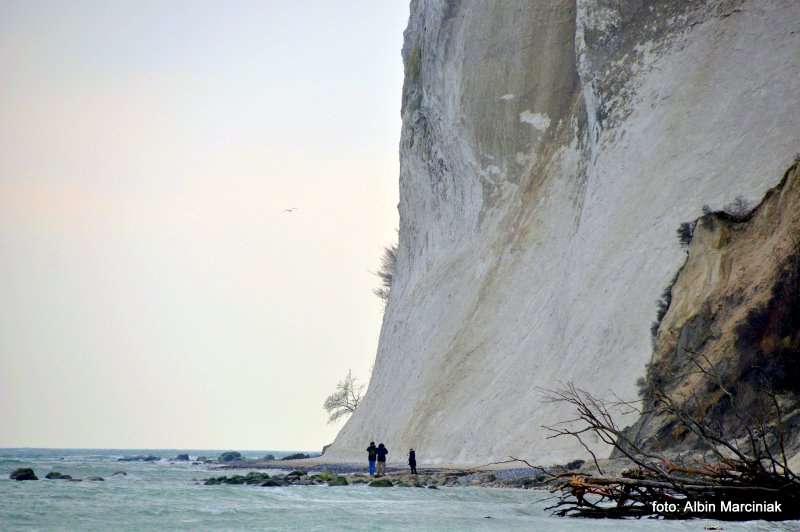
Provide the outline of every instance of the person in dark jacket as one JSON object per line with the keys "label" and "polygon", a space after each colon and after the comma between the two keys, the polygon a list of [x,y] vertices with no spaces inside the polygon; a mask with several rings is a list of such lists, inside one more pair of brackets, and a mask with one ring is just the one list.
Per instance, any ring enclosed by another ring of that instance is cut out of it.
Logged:
{"label": "person in dark jacket", "polygon": [[377,457],[377,476],[380,477],[385,475],[386,456],[390,453],[383,443],[380,443],[376,451]]}
{"label": "person in dark jacket", "polygon": [[374,442],[370,442],[369,446],[366,450],[368,454],[369,472],[369,476],[374,476],[376,472],[376,467],[377,449],[375,446]]}
{"label": "person in dark jacket", "polygon": [[411,474],[416,475],[417,475],[416,464],[416,457],[414,449],[413,448],[409,450],[408,464],[411,470]]}

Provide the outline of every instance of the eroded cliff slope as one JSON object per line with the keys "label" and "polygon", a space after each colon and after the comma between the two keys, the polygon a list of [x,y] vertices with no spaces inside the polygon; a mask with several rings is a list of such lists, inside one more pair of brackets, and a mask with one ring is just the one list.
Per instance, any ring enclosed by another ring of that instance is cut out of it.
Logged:
{"label": "eroded cliff slope", "polygon": [[[786,173],[780,184],[768,192],[761,204],[749,213],[708,213],[696,221],[686,261],[669,290],[669,305],[654,338],[655,350],[644,380],[642,392],[646,414],[631,430],[631,436],[640,446],[655,451],[704,449],[704,443],[680,421],[683,414],[705,422],[728,438],[748,437],[746,429],[781,423],[785,439],[784,447],[795,454],[800,433],[800,164],[795,163]],[[660,408],[662,393],[675,405],[669,409]]]}
{"label": "eroded cliff slope", "polygon": [[756,202],[775,184],[800,145],[800,3],[789,0],[738,1],[606,0],[412,0],[403,53],[406,74],[402,106],[399,255],[394,284],[384,319],[376,362],[367,396],[325,455],[330,460],[361,460],[366,441],[382,441],[399,452],[414,446],[422,463],[478,464],[517,455],[541,462],[561,461],[585,454],[574,442],[547,440],[541,427],[571,417],[563,406],[542,402],[542,390],[569,381],[598,394],[633,398],[652,352],[650,330],[659,297],[686,259],[674,232],[680,223],[699,217],[704,203],[716,209],[740,195]]}

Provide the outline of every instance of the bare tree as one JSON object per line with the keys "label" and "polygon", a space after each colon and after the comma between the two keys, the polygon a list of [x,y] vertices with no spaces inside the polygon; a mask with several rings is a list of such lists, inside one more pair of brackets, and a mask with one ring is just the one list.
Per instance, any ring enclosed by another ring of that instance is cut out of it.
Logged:
{"label": "bare tree", "polygon": [[[678,424],[695,434],[710,454],[689,463],[675,463],[663,455],[645,449],[614,422],[610,408],[637,408],[633,402],[605,402],[570,384],[564,390],[550,391],[550,400],[570,404],[576,409],[577,418],[553,427],[544,427],[555,437],[574,437],[593,458],[598,475],[566,473],[552,476],[549,481],[552,491],[560,493],[561,498],[551,509],[559,516],[604,517],[639,517],[651,515],[666,517],[703,517],[733,519],[797,519],[800,515],[800,477],[789,467],[785,447],[786,429],[781,421],[784,415],[777,396],[769,390],[761,390],[771,410],[758,420],[738,417],[743,438],[729,432],[711,420],[698,415],[658,387],[651,392],[654,399],[651,408],[670,414]],[[605,476],[596,457],[583,438],[591,433],[629,460],[634,466],[617,476]],[[766,498],[783,506],[780,515],[765,511],[734,515],[721,512],[722,501],[745,503]],[[689,352],[697,371],[707,377],[725,394],[730,394],[704,356]],[[671,503],[683,509],[688,502],[694,510],[674,513],[659,507]],[[737,408],[731,396],[732,407]]]}
{"label": "bare tree", "polygon": [[329,414],[329,423],[333,423],[344,416],[352,414],[357,408],[361,400],[364,386],[357,383],[357,379],[352,376],[351,370],[350,369],[344,379],[337,384],[336,391],[326,398],[323,407]]}

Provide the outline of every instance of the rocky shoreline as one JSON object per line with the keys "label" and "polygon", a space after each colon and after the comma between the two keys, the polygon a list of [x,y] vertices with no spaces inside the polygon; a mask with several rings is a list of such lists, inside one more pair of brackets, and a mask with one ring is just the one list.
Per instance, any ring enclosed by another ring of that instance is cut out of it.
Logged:
{"label": "rocky shoreline", "polygon": [[295,470],[285,474],[274,474],[252,471],[245,474],[235,474],[228,476],[212,477],[204,480],[203,484],[208,486],[223,485],[250,485],[266,487],[324,485],[331,486],[364,485],[371,487],[413,487],[435,489],[442,487],[470,486],[479,487],[530,488],[543,486],[544,475],[531,476],[529,470],[522,476],[506,475],[510,478],[498,478],[498,474],[491,472],[442,471],[421,471],[416,476],[405,472],[393,471],[382,477],[371,477],[364,473],[345,473],[341,474],[329,471],[309,472]]}
{"label": "rocky shoreline", "polygon": [[[543,468],[519,467],[463,469],[453,468],[418,468],[419,475],[410,474],[408,468],[387,467],[387,474],[379,478],[367,476],[365,466],[341,463],[322,463],[300,460],[283,463],[276,461],[261,462],[244,460],[227,463],[213,469],[229,471],[233,474],[204,479],[204,485],[230,484],[235,485],[256,485],[268,487],[302,485],[367,485],[373,487],[422,487],[434,489],[441,487],[474,487],[528,489],[547,487],[546,479],[551,475],[588,470],[588,465],[583,461]],[[281,470],[287,472],[270,474],[252,470]],[[247,474],[237,474],[232,472],[245,469],[250,470]]]}

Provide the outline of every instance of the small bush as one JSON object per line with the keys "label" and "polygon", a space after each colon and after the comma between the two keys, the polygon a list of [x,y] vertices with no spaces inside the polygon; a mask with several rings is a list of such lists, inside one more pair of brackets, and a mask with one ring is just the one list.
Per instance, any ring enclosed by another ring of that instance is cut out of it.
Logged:
{"label": "small bush", "polygon": [[641,398],[645,396],[648,388],[648,383],[646,378],[643,376],[637,379],[636,383],[638,396]]}
{"label": "small bush", "polygon": [[659,327],[671,304],[672,300],[672,289],[677,281],[680,271],[679,270],[665,289],[657,303],[657,311],[656,320],[651,325],[651,334],[653,342],[654,351],[656,347],[655,342]]}
{"label": "small bush", "polygon": [[695,222],[684,222],[678,227],[677,233],[679,240],[682,246],[687,247],[690,245],[695,227]]}
{"label": "small bush", "polygon": [[660,324],[667,312],[671,303],[672,299],[672,288],[673,282],[665,289],[660,298],[657,304],[657,322]]}
{"label": "small bush", "polygon": [[398,243],[384,249],[381,259],[380,269],[375,273],[379,278],[381,282],[381,286],[373,290],[374,294],[384,301],[384,303],[388,302],[389,297],[393,283],[394,276],[396,268],[397,259]]}
{"label": "small bush", "polygon": [[723,207],[723,211],[736,221],[741,221],[747,218],[753,209],[752,203],[747,200],[742,196],[737,196],[732,202]]}

